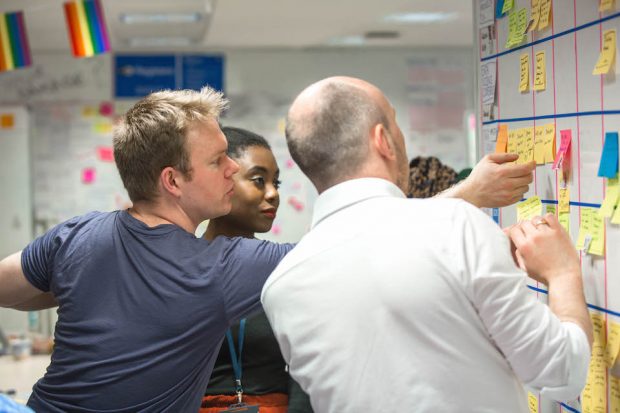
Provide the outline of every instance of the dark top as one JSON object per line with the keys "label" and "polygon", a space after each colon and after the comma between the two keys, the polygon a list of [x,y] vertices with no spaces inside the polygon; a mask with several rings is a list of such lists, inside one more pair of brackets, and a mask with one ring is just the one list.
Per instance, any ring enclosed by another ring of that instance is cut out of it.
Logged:
{"label": "dark top", "polygon": [[[261,311],[260,313],[248,318],[246,322],[242,361],[242,381],[244,394],[261,395],[271,393],[284,393],[289,395],[289,413],[298,412],[312,412],[309,398],[286,372],[286,365],[280,352],[278,344],[265,313]],[[235,394],[234,376],[228,342],[224,339],[217,357],[205,395]],[[238,342],[239,322],[232,327],[233,342],[235,349],[238,353]]]}
{"label": "dark top", "polygon": [[196,237],[175,225],[167,224],[150,228],[124,211],[107,213],[91,213],[60,224],[27,246],[22,253],[22,267],[27,279],[41,291],[51,291],[59,303],[54,352],[45,376],[35,384],[28,405],[38,412],[193,412],[197,411],[226,329],[240,319],[260,310],[260,292],[266,278],[292,246],[248,239],[219,237],[212,242]]}

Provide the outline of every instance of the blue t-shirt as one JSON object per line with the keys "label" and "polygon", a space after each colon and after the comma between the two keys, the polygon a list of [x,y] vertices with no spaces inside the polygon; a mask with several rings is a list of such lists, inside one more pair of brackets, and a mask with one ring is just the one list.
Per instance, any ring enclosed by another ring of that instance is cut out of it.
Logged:
{"label": "blue t-shirt", "polygon": [[44,377],[35,384],[28,405],[38,412],[197,412],[225,331],[230,325],[260,308],[260,291],[267,277],[292,246],[248,239],[219,237],[212,241],[197,238],[177,226],[169,224],[150,228],[124,211],[108,213],[91,213],[62,223],[28,245],[22,253],[22,267],[27,279],[40,290],[52,292],[59,304],[52,361]]}

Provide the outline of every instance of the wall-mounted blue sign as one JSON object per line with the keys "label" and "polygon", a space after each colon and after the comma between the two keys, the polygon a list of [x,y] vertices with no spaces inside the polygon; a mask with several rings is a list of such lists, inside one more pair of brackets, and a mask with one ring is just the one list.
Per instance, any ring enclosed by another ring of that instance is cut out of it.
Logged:
{"label": "wall-mounted blue sign", "polygon": [[120,98],[140,98],[154,91],[165,89],[193,89],[198,90],[204,86],[208,85],[218,90],[223,90],[224,76],[224,58],[220,56],[198,55],[115,55],[115,97]]}

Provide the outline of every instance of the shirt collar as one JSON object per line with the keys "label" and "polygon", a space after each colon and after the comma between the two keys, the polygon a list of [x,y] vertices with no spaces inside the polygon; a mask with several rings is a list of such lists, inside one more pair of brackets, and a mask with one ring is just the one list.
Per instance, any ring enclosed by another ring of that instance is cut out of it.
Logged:
{"label": "shirt collar", "polygon": [[330,188],[323,192],[317,199],[314,208],[312,223],[312,229],[323,220],[334,213],[352,205],[371,198],[382,197],[389,197],[406,198],[405,194],[394,184],[385,179],[375,178],[360,178],[346,181]]}

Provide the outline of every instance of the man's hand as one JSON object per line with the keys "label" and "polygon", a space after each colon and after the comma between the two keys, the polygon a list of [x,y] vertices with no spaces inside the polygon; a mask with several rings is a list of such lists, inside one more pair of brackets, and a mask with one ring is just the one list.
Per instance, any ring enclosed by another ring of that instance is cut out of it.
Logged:
{"label": "man's hand", "polygon": [[531,221],[524,221],[509,228],[510,237],[516,248],[515,252],[517,263],[532,278],[547,285],[556,277],[571,276],[581,276],[581,267],[578,255],[566,231],[562,228],[554,214],[547,214],[543,217],[536,217]]}
{"label": "man's hand", "polygon": [[486,207],[491,208],[508,206],[519,201],[528,190],[533,178],[533,172],[536,166],[533,161],[526,164],[515,164],[509,163],[519,158],[517,154],[498,153],[486,155],[474,168],[468,178],[443,194],[443,196],[449,196],[463,199],[478,207]]}

